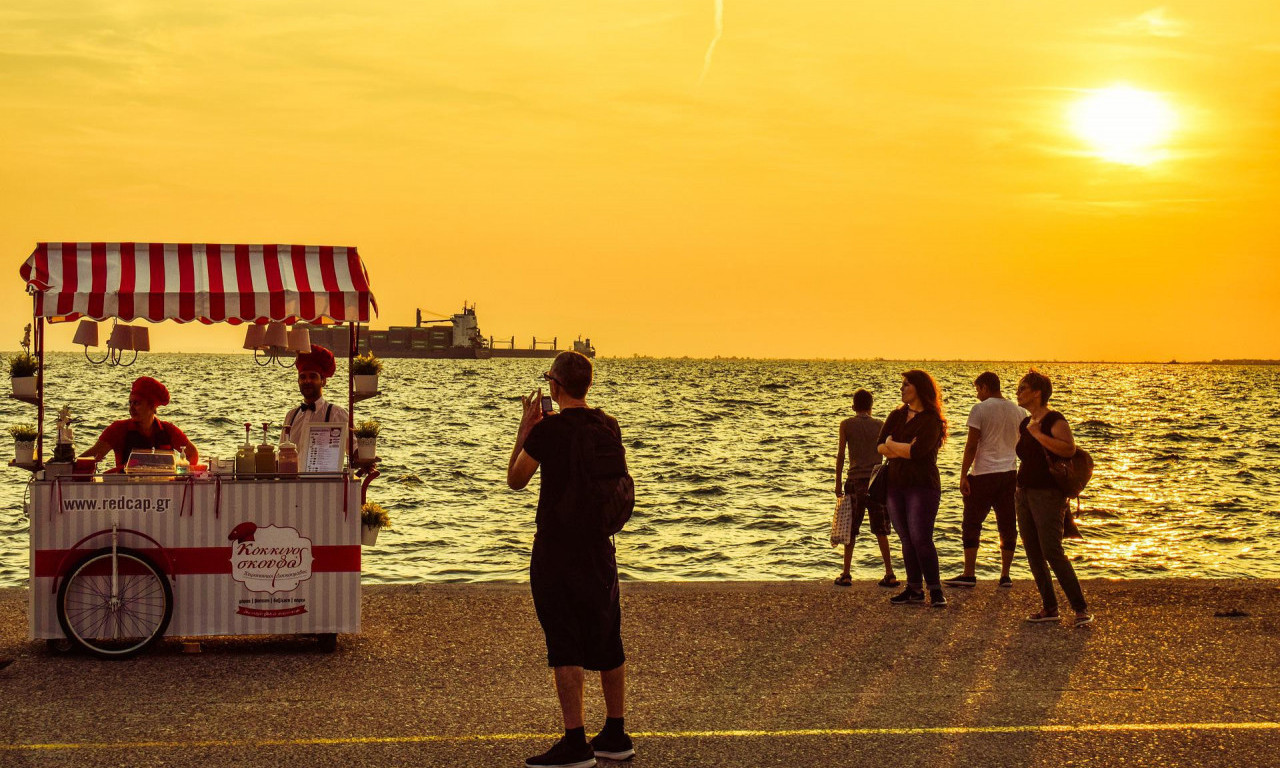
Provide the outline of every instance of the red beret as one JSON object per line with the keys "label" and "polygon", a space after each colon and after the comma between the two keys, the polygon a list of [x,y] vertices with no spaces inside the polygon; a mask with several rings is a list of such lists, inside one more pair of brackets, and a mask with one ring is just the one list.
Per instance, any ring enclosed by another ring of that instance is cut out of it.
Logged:
{"label": "red beret", "polygon": [[169,404],[170,396],[166,387],[159,381],[150,377],[144,376],[136,379],[132,385],[131,397],[148,400],[157,407]]}
{"label": "red beret", "polygon": [[295,366],[299,372],[315,372],[325,379],[332,377],[335,371],[335,361],[333,353],[324,347],[312,344],[310,353],[301,353],[296,356]]}

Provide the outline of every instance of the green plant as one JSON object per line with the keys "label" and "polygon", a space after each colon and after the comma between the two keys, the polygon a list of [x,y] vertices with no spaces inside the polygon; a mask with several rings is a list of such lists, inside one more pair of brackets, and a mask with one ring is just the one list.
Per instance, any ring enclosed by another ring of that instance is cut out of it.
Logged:
{"label": "green plant", "polygon": [[22,352],[9,359],[11,378],[16,378],[34,376],[39,369],[39,360],[26,352]]}
{"label": "green plant", "polygon": [[381,423],[375,420],[368,420],[359,423],[355,426],[354,433],[357,438],[372,438],[377,437],[381,428]]}
{"label": "green plant", "polygon": [[382,369],[382,361],[371,352],[365,352],[352,359],[351,370],[351,375],[376,375],[380,373]]}
{"label": "green plant", "polygon": [[25,424],[13,425],[9,427],[9,431],[12,437],[17,441],[23,442],[30,441],[35,441],[39,435],[39,430],[33,425]]}
{"label": "green plant", "polygon": [[388,512],[379,504],[373,502],[369,502],[362,505],[361,510],[361,525],[377,528],[390,528],[390,518]]}

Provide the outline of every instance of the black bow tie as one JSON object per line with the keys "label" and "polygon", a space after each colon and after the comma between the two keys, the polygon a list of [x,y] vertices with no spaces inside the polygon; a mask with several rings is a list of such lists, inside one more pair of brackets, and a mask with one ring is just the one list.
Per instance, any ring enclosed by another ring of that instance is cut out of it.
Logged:
{"label": "black bow tie", "polygon": [[299,406],[299,413],[310,411],[314,412],[316,409],[315,403],[307,403],[305,402]]}

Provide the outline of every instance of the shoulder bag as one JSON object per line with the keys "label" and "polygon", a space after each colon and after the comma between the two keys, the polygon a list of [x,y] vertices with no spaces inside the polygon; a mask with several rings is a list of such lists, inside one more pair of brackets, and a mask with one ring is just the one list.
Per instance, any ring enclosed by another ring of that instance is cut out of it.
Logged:
{"label": "shoulder bag", "polygon": [[868,484],[867,496],[870,500],[882,506],[887,505],[888,491],[888,462],[882,462],[873,469]]}

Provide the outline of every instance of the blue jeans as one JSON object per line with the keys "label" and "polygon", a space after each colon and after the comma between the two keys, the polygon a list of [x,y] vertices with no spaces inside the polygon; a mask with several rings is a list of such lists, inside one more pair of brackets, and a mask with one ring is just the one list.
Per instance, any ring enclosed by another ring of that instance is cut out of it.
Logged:
{"label": "blue jeans", "polygon": [[887,507],[891,522],[901,541],[908,586],[919,589],[924,582],[930,589],[940,588],[939,560],[934,542],[934,527],[940,501],[941,491],[926,487],[898,487],[890,486]]}

